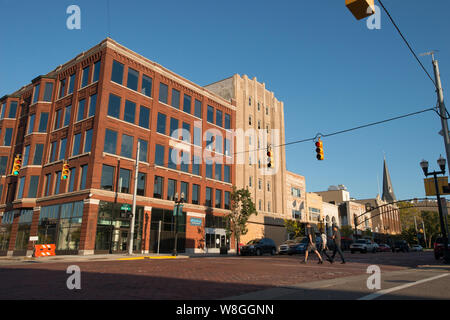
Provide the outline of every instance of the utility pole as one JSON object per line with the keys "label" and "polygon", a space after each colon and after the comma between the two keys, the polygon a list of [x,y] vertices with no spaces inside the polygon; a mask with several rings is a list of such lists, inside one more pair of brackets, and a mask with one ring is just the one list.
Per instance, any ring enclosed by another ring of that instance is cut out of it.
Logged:
{"label": "utility pole", "polygon": [[137,146],[136,161],[135,165],[134,180],[134,190],[133,195],[132,210],[132,214],[130,226],[130,237],[128,251],[128,255],[132,255],[133,250],[134,230],[135,223],[136,209],[136,200],[137,190],[138,174],[140,150],[140,141],[138,141]]}

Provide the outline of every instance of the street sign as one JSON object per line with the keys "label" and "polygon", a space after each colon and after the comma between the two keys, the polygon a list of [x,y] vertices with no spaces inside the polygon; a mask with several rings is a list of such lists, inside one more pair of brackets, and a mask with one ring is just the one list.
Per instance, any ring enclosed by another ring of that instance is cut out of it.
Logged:
{"label": "street sign", "polygon": [[29,239],[29,241],[38,241],[38,236],[30,236]]}
{"label": "street sign", "polygon": [[127,204],[123,204],[121,207],[121,211],[131,211],[131,205]]}
{"label": "street sign", "polygon": [[[439,190],[440,195],[450,195],[450,193],[448,187],[449,187],[448,180],[448,176],[443,176],[445,177],[437,177]],[[436,196],[436,192],[434,178],[425,178],[424,180],[425,190],[426,196]]]}
{"label": "street sign", "polygon": [[202,220],[201,218],[197,218],[191,217],[190,220],[190,225],[193,226],[202,226]]}

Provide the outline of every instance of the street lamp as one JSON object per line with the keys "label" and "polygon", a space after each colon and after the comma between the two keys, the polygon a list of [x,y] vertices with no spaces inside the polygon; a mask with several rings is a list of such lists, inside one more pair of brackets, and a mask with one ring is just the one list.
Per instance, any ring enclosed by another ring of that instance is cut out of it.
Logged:
{"label": "street lamp", "polygon": [[450,257],[448,249],[448,242],[447,229],[444,222],[443,212],[440,197],[438,182],[437,177],[438,174],[445,174],[445,165],[446,161],[441,155],[437,162],[441,170],[442,171],[438,171],[428,172],[428,161],[424,160],[421,161],[420,164],[425,176],[427,177],[432,175],[434,179],[437,199],[438,205],[440,222],[441,226],[441,232],[443,236],[444,246],[444,259],[445,263],[450,263]]}
{"label": "street lamp", "polygon": [[180,198],[179,197],[177,192],[175,195],[175,204],[173,213],[175,221],[175,236],[174,245],[173,256],[177,256],[177,248],[178,228],[178,215],[182,215],[182,211],[184,199],[185,196],[183,191]]}

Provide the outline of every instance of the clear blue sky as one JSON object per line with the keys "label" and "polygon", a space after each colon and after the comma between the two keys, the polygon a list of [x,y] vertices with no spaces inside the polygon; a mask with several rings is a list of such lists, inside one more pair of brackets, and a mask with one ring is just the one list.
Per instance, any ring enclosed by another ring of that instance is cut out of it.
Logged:
{"label": "clear blue sky", "polygon": [[[413,58],[386,16],[382,13],[380,30],[368,30],[365,19],[357,22],[346,8],[344,0],[300,1],[235,0],[155,1],[134,0],[120,1],[110,0],[110,37],[131,49],[200,85],[205,85],[238,73],[256,77],[285,104],[286,142],[312,137],[319,132],[324,134],[435,106],[436,95],[432,84]],[[423,176],[419,163],[423,157],[430,162],[431,169],[437,169],[436,159],[445,153],[442,137],[436,133],[441,129],[439,117],[433,111],[416,116],[324,139],[325,161],[317,161],[312,141],[286,147],[288,169],[305,176],[308,191],[326,190],[329,185],[345,184],[354,198],[373,198],[378,192],[377,177],[381,188],[383,156],[385,152],[397,199],[424,197]],[[0,96],[11,93],[41,74],[46,73],[98,43],[108,35],[107,0],[83,1],[24,1],[0,0]],[[437,49],[445,95],[450,84],[450,43],[448,39],[450,28],[450,1],[382,0],[417,53]],[[66,9],[72,3],[81,7],[81,30],[68,30]],[[421,57],[426,69],[432,74],[431,57]]]}

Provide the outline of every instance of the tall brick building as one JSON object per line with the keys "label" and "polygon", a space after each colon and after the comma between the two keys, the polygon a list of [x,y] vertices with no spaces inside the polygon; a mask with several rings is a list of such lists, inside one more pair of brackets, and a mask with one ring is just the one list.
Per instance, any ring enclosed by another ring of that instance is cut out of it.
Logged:
{"label": "tall brick building", "polygon": [[[185,202],[179,224],[178,250],[189,252],[217,252],[220,246],[235,242],[227,238],[223,216],[228,212],[231,192],[235,177],[232,148],[234,142],[231,133],[236,124],[236,104],[226,100],[107,38],[97,45],[45,75],[37,77],[14,93],[0,98],[0,211],[2,215],[0,227],[0,255],[25,255],[33,249],[29,236],[39,236],[38,243],[56,243],[57,253],[86,254],[127,251],[130,231],[130,219],[129,215],[134,187],[134,169],[138,140],[140,144],[140,158],[137,188],[137,202],[134,248],[135,252],[156,252],[160,234],[159,248],[161,252],[170,252],[174,246],[174,202],[176,195],[185,194]],[[11,175],[14,155],[22,154],[23,165],[18,176]],[[64,160],[71,166],[68,180],[60,179]]]}

